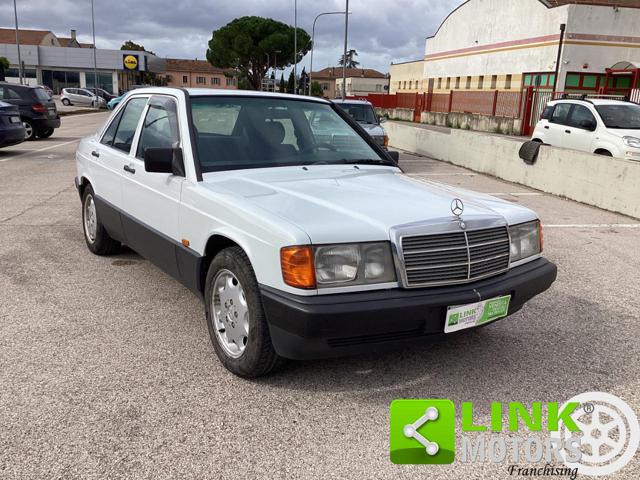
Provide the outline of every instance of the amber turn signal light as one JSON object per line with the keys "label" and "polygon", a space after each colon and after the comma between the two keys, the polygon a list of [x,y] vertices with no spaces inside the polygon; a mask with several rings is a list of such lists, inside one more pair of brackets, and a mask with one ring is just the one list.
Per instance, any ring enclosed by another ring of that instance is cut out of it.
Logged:
{"label": "amber turn signal light", "polygon": [[311,289],[316,288],[316,282],[313,258],[313,249],[309,246],[293,246],[289,247],[283,247],[280,252],[281,262],[281,268],[284,282],[288,285],[296,288]]}
{"label": "amber turn signal light", "polygon": [[538,221],[539,240],[540,244],[540,253],[544,252],[543,251],[544,243],[543,230],[541,221]]}

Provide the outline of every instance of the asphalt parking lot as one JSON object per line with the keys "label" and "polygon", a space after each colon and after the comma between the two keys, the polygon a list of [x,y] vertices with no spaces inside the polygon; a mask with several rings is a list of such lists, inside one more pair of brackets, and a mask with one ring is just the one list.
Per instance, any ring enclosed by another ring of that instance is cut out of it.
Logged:
{"label": "asphalt parking lot", "polygon": [[[81,228],[79,199],[73,185],[76,139],[95,131],[108,114],[101,113],[64,117],[62,126],[51,138],[0,150],[0,465],[0,479],[209,478],[507,478],[506,465],[396,466],[388,460],[388,405],[395,398],[451,398],[454,402],[473,401],[481,410],[478,421],[487,421],[490,401],[563,401],[581,392],[596,390],[617,394],[640,412],[640,326],[640,221],[548,195],[433,160],[402,154],[401,166],[419,181],[437,181],[493,194],[535,209],[545,225],[545,255],[559,266],[556,284],[514,316],[489,327],[407,351],[335,360],[292,363],[276,375],[251,382],[234,377],[221,366],[212,351],[200,301],[185,288],[130,250],[109,258],[93,256],[85,246]],[[637,459],[616,475],[617,479],[638,477]]]}

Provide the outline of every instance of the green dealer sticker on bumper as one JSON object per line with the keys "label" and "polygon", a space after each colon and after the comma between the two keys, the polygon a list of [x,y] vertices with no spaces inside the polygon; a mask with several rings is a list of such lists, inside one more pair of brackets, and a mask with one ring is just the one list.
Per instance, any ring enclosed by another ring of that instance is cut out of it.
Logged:
{"label": "green dealer sticker on bumper", "polygon": [[448,307],[444,332],[449,333],[481,325],[488,322],[504,317],[508,314],[509,303],[511,295],[491,299],[476,303],[460,306]]}

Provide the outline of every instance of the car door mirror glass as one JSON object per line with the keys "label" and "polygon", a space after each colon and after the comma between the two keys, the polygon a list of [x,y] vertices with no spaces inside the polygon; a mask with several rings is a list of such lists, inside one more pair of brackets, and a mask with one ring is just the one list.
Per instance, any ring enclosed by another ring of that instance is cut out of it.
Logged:
{"label": "car door mirror glass", "polygon": [[153,147],[147,147],[144,152],[144,163],[146,172],[155,173],[170,173],[179,176],[185,176],[183,157],[181,148]]}
{"label": "car door mirror glass", "polygon": [[588,120],[587,119],[580,121],[579,126],[579,127],[586,130],[593,131],[596,129],[597,125],[593,120]]}

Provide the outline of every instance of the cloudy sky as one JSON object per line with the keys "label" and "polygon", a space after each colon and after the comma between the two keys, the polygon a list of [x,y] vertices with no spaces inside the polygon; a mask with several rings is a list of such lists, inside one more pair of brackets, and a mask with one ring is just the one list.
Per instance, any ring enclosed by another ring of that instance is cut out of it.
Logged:
{"label": "cloudy sky", "polygon": [[[119,48],[124,41],[130,39],[163,57],[204,58],[211,32],[239,16],[252,15],[269,17],[290,24],[294,22],[294,0],[95,0],[97,48]],[[362,66],[387,72],[390,62],[399,62],[420,58],[424,52],[424,39],[433,32],[451,10],[460,4],[461,0],[350,0],[350,9],[354,14],[350,17],[349,48],[357,49]],[[68,36],[69,29],[76,28],[80,41],[91,41],[91,0],[17,0],[20,27],[53,30],[56,34]],[[338,15],[321,17],[316,26],[316,49],[314,55],[314,70],[336,64],[343,47],[343,19]],[[314,17],[319,13],[344,9],[345,0],[298,0],[298,25],[310,34]],[[0,5],[0,26],[13,27],[13,2],[3,0]],[[309,55],[302,62],[308,69]]]}

